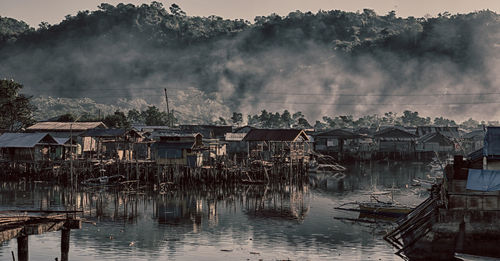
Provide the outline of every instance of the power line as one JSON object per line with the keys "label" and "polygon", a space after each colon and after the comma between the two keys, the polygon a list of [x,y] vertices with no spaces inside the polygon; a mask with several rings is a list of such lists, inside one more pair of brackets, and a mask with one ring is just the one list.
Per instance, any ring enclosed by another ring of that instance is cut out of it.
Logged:
{"label": "power line", "polygon": [[342,106],[352,106],[356,105],[373,106],[407,106],[405,105],[412,106],[441,106],[464,105],[475,105],[500,104],[500,101],[496,102],[486,102],[482,101],[478,102],[473,102],[441,103],[437,104],[421,103],[417,104],[407,103],[400,103],[402,104],[394,103],[375,103],[371,104],[365,103],[330,103],[308,102],[284,102],[274,101],[264,102],[267,103],[286,104],[303,105],[319,105]]}
{"label": "power line", "polygon": [[261,94],[280,95],[286,95],[309,96],[347,96],[362,97],[366,96],[371,97],[371,96],[378,97],[416,97],[449,96],[478,96],[485,95],[483,96],[490,95],[500,95],[500,93],[438,93],[416,94],[357,94],[335,93],[291,93],[265,92]]}
{"label": "power line", "polygon": [[[348,93],[328,92],[323,92],[306,93],[294,92],[258,92],[259,94],[278,95],[285,95],[290,96],[294,95],[301,96],[342,96],[365,97],[365,96],[372,97],[418,97],[447,96],[477,96],[496,95],[500,95],[500,92],[487,92],[465,93],[437,93],[409,94],[400,94],[378,93]],[[161,88],[148,87],[143,88],[132,89],[114,88],[110,88],[88,89],[84,90],[85,94],[93,91],[100,94],[104,91],[115,91],[138,92],[145,90],[149,90],[156,91]],[[169,87],[169,89],[190,91],[186,88],[176,87]],[[64,90],[61,92],[74,92],[74,90]],[[193,89],[204,92],[206,91],[196,88]],[[156,95],[147,95],[150,96],[158,96]]]}

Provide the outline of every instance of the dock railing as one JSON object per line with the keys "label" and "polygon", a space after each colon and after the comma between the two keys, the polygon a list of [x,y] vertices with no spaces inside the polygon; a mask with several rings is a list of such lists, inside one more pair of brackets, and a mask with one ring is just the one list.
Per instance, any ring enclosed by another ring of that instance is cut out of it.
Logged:
{"label": "dock railing", "polygon": [[438,199],[434,197],[430,197],[423,202],[409,213],[397,221],[399,225],[383,237],[383,238],[398,250],[395,254],[406,260],[408,259],[404,254],[412,245],[429,232],[432,226],[438,203]]}

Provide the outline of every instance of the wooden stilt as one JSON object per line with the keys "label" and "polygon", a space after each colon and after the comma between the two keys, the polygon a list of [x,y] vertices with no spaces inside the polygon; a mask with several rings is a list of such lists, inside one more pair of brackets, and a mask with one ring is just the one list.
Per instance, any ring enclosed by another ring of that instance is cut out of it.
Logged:
{"label": "wooden stilt", "polygon": [[28,237],[26,234],[25,236],[21,236],[17,237],[18,251],[18,261],[27,261],[29,260],[28,241]]}
{"label": "wooden stilt", "polygon": [[69,251],[70,233],[70,229],[62,229],[61,232],[61,261],[68,261],[69,259]]}

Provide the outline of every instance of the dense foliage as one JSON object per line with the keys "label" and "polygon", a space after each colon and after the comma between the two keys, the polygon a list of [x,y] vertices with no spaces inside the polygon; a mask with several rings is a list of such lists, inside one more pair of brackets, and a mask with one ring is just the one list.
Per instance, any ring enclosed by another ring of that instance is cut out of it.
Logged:
{"label": "dense foliage", "polygon": [[[323,102],[331,113],[341,111],[359,115],[370,114],[376,106],[379,113],[395,109],[377,105],[393,103],[394,97],[384,95],[392,92],[403,94],[434,92],[444,92],[449,89],[466,93],[470,87],[486,92],[498,87],[498,77],[494,76],[499,61],[500,35],[500,15],[487,10],[465,14],[452,15],[447,13],[431,18],[397,17],[396,12],[380,15],[369,9],[357,13],[335,10],[313,13],[296,11],[284,16],[274,14],[256,17],[253,23],[242,20],[229,20],[214,16],[206,17],[189,16],[175,3],[166,9],[159,1],[137,6],[126,4],[101,4],[96,12],[82,11],[54,25],[43,23],[36,29],[30,29],[25,23],[0,17],[0,77],[14,78],[25,85],[30,94],[74,98],[89,97],[102,104],[113,104],[120,98],[144,98],[156,106],[162,101],[161,88],[178,89],[195,88],[216,99],[223,100],[228,109],[223,112],[238,111],[282,110],[295,101],[315,104],[300,110],[319,119],[326,109],[317,109]],[[366,93],[375,92],[382,95],[371,99],[364,97],[331,97],[325,95],[338,92],[351,93]],[[322,96],[310,101],[296,95],[312,90]],[[444,115],[463,113],[467,108],[445,108]],[[213,121],[222,117],[227,120],[231,116],[218,114],[198,121]],[[410,100],[428,102],[429,97],[418,97]],[[282,107],[277,106],[267,107],[274,103],[282,103]],[[409,99],[398,102],[407,105]],[[485,97],[478,96],[479,103]],[[207,107],[210,111],[221,111]],[[456,99],[451,102],[464,102]]]}
{"label": "dense foliage", "polygon": [[35,108],[30,102],[30,98],[18,92],[24,87],[22,85],[11,80],[4,80],[0,80],[0,130],[17,131],[29,125],[34,122],[32,115]]}
{"label": "dense foliage", "polygon": [[[281,114],[279,112],[271,113],[264,110],[259,114],[248,115],[248,119],[247,124],[251,126],[262,128],[314,128],[316,131],[343,128],[367,128],[378,129],[384,126],[396,126],[413,127],[433,125],[438,126],[457,126],[467,130],[479,128],[483,125],[492,125],[496,126],[500,125],[499,121],[479,122],[471,118],[459,124],[452,120],[441,117],[437,117],[433,120],[429,117],[421,117],[418,112],[406,110],[400,116],[398,113],[390,112],[383,113],[383,116],[375,115],[366,115],[356,119],[351,115],[344,115],[332,117],[323,115],[322,120],[317,120],[313,126],[308,122],[300,111],[292,114],[286,110]],[[233,112],[233,124],[242,124],[234,121],[234,116],[242,113]]]}

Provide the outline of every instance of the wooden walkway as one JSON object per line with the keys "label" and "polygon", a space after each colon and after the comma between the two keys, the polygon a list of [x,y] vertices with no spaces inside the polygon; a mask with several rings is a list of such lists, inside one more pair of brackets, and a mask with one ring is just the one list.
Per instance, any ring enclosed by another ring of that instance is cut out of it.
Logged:
{"label": "wooden walkway", "polygon": [[61,240],[61,260],[65,261],[68,260],[69,247],[70,231],[72,229],[80,229],[82,225],[82,221],[76,216],[77,211],[50,211],[24,210],[17,210],[13,211],[0,211],[0,243],[16,238],[17,238],[18,248],[18,261],[29,261],[28,240],[29,235],[36,235],[56,231],[62,231]]}

